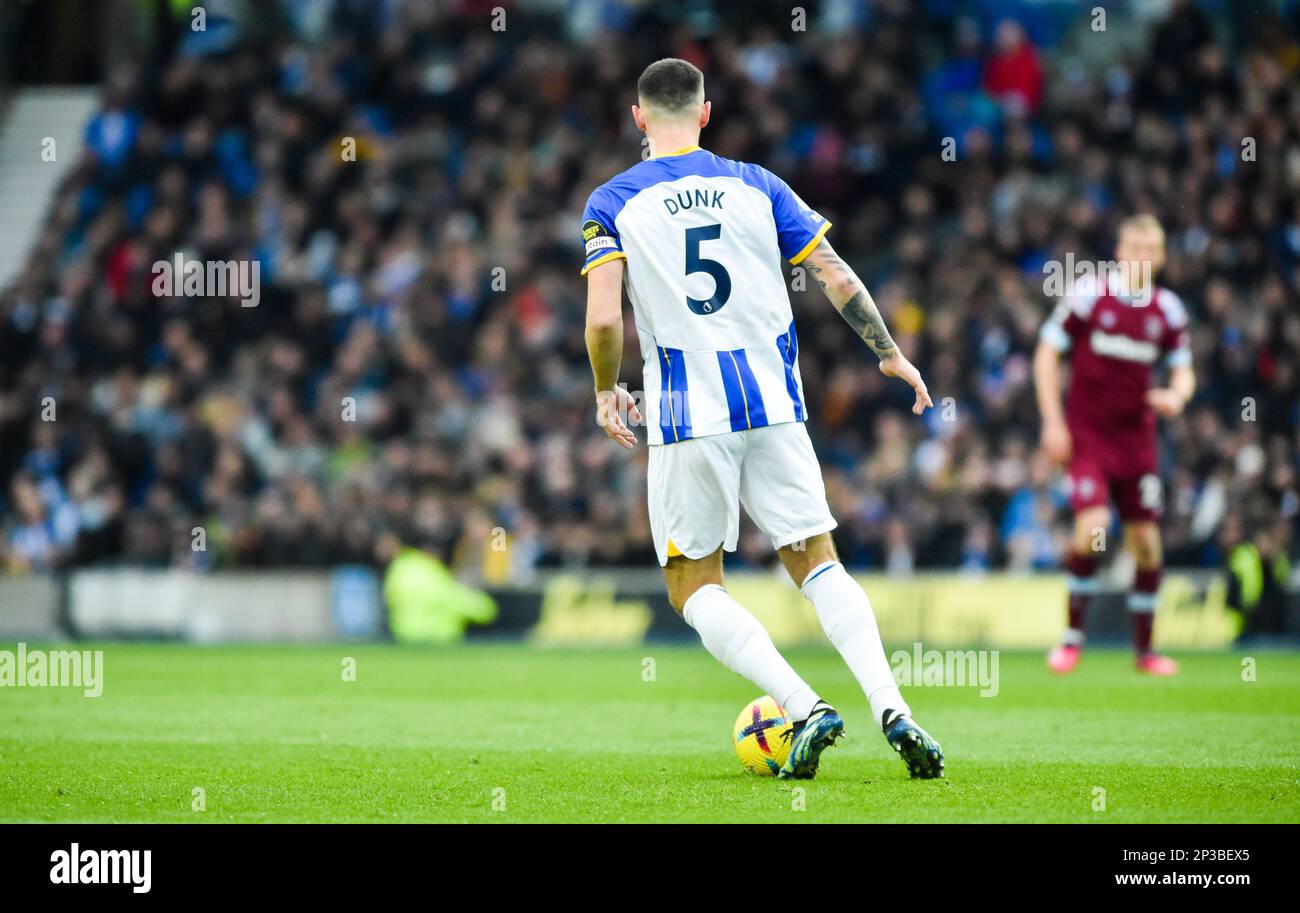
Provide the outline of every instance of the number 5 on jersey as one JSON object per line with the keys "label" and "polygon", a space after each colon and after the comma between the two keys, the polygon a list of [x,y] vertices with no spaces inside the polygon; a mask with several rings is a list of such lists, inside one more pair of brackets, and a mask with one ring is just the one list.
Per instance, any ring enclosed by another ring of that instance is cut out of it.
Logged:
{"label": "number 5 on jersey", "polygon": [[688,296],[686,300],[688,308],[695,314],[704,315],[714,313],[725,305],[731,293],[732,287],[731,279],[725,267],[718,261],[700,255],[701,242],[720,239],[722,225],[716,224],[685,229],[685,271],[687,276],[701,272],[706,273],[714,279],[715,287],[712,297],[705,299],[698,299]]}

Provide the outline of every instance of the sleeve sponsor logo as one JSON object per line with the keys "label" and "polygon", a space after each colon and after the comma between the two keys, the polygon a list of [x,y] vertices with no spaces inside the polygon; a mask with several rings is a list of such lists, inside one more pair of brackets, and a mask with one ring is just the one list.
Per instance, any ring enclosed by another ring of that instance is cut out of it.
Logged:
{"label": "sleeve sponsor logo", "polygon": [[599,236],[608,236],[609,234],[604,227],[598,222],[594,220],[587,220],[583,225],[583,242],[589,242]]}

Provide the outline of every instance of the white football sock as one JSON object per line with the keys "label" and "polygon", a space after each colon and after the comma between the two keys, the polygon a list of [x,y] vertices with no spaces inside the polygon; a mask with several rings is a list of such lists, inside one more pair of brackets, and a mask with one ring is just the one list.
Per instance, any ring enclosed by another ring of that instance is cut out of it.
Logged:
{"label": "white football sock", "polygon": [[748,680],[778,702],[795,721],[806,719],[819,698],[778,652],[762,624],[730,596],[721,585],[711,584],[700,588],[688,598],[683,608],[683,618],[699,635],[708,652],[732,671]]}
{"label": "white football sock", "polygon": [[844,659],[866,695],[878,724],[885,711],[891,709],[910,716],[910,709],[902,697],[886,657],[876,621],[868,596],[838,561],[824,563],[813,569],[804,580],[801,591],[813,604],[825,633]]}

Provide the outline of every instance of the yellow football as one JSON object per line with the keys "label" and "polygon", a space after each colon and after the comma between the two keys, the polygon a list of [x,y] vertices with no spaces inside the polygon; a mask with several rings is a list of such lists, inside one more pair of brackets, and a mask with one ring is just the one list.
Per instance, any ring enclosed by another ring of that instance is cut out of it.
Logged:
{"label": "yellow football", "polygon": [[776,776],[789,754],[793,725],[786,712],[772,697],[765,695],[753,701],[743,709],[735,724],[733,739],[735,750],[743,766],[752,773],[765,776]]}

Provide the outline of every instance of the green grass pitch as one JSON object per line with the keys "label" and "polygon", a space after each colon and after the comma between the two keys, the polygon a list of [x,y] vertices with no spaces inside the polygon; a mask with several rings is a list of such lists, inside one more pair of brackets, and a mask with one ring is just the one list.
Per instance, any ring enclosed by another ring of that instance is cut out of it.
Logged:
{"label": "green grass pitch", "polygon": [[[104,694],[94,700],[71,688],[0,688],[0,821],[155,822],[324,821],[571,822],[1143,822],[1300,821],[1300,654],[1258,652],[1253,682],[1243,681],[1241,654],[1184,654],[1182,676],[1166,681],[1137,676],[1126,653],[1093,651],[1071,679],[1052,678],[1037,654],[1001,654],[998,696],[982,698],[974,687],[910,688],[907,693],[918,721],[942,741],[947,757],[946,781],[913,781],[885,743],[846,669],[830,649],[790,652],[792,663],[845,715],[848,738],[824,756],[819,778],[793,786],[743,773],[730,746],[731,726],[754,690],[695,646],[652,644],[620,651],[545,650],[516,645],[478,645],[442,650],[365,645],[230,647],[109,643],[104,649]],[[343,681],[344,657],[356,659],[356,681]],[[194,810],[196,789],[203,789],[204,810]]]}

